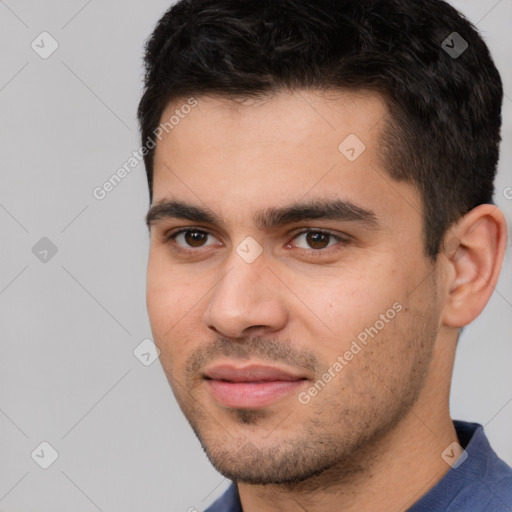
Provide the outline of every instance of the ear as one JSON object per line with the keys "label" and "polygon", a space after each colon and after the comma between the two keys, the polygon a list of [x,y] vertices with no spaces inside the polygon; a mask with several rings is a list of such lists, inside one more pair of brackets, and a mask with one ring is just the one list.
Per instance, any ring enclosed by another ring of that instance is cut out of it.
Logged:
{"label": "ear", "polygon": [[503,260],[507,242],[507,228],[504,216],[497,206],[489,204],[483,204],[473,209],[465,215],[453,226],[446,233],[443,254],[446,266],[446,301],[442,318],[444,325],[459,328],[471,323],[482,311],[490,298],[498,280]]}

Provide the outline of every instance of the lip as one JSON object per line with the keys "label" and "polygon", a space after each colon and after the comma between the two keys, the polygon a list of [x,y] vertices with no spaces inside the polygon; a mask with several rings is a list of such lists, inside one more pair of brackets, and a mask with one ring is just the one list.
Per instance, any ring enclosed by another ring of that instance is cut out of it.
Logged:
{"label": "lip", "polygon": [[211,367],[205,370],[204,374],[206,378],[214,380],[223,380],[233,382],[279,381],[293,381],[306,378],[304,375],[285,370],[274,366],[252,364],[244,366],[237,366],[230,364],[220,364]]}
{"label": "lip", "polygon": [[205,381],[214,399],[223,406],[231,408],[261,408],[269,405],[276,401],[297,391],[299,387],[303,386],[307,379],[304,375],[273,366],[251,364],[244,366],[237,366],[229,364],[222,364],[208,368],[204,373]]}

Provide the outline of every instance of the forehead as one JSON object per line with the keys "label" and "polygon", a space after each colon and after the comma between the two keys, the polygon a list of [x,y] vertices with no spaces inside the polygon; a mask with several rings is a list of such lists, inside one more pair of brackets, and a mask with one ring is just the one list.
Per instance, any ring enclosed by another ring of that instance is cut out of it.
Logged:
{"label": "forehead", "polygon": [[[366,92],[300,90],[275,94],[268,97],[242,101],[214,96],[197,98],[198,102],[194,108],[180,110],[187,100],[174,101],[166,107],[161,118],[162,125],[173,116],[180,118],[157,144],[154,163],[154,203],[167,199],[184,199],[197,204],[204,203],[219,212],[226,211],[228,202],[242,212],[262,203],[278,206],[310,197],[323,197],[350,200],[358,204],[373,203],[369,209],[376,210],[396,199],[396,192],[382,195],[382,190],[389,188],[383,181],[383,157],[380,143],[382,131],[388,116],[388,110],[384,99],[376,93]],[[408,198],[409,202],[415,202],[417,198]]]}
{"label": "forehead", "polygon": [[[372,91],[322,90],[296,90],[288,92],[284,91],[254,98],[240,98],[211,95],[197,98],[197,106],[193,108],[188,107],[186,98],[174,100],[163,111],[160,122],[163,127],[170,119],[172,125],[163,135],[170,144],[179,144],[185,140],[191,144],[191,138],[197,138],[203,147],[221,142],[224,149],[237,144],[248,144],[253,145],[258,142],[268,143],[270,138],[293,145],[306,143],[310,145],[322,143],[326,146],[332,146],[347,130],[351,130],[362,138],[370,136],[374,138],[378,136],[379,130],[374,130],[388,115],[387,106],[382,96]],[[157,153],[163,145],[158,144]],[[229,133],[230,139],[225,138]]]}

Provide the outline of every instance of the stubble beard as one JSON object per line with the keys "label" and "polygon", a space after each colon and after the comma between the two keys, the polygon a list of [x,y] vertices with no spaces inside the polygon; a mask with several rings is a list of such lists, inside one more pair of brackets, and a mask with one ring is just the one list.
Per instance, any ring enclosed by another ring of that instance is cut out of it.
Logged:
{"label": "stubble beard", "polygon": [[[182,404],[182,409],[208,458],[217,471],[234,482],[256,485],[278,485],[287,489],[309,491],[352,480],[360,473],[367,470],[372,451],[386,435],[403,419],[418,397],[428,366],[428,360],[418,361],[413,367],[405,388],[388,403],[377,407],[367,404],[358,409],[343,406],[342,402],[327,403],[319,401],[311,406],[316,408],[302,424],[297,426],[293,434],[282,438],[277,437],[279,427],[271,433],[275,421],[267,421],[268,413],[264,410],[235,409],[228,412],[229,421],[214,421],[200,409],[194,409],[188,404]],[[283,423],[293,422],[293,411]],[[332,418],[332,409],[337,409],[337,414]],[[424,356],[429,359],[430,352]]]}
{"label": "stubble beard", "polygon": [[[284,489],[308,492],[351,481],[371,466],[372,454],[386,436],[404,419],[420,395],[429,367],[437,334],[437,318],[434,306],[427,313],[422,300],[401,326],[397,326],[387,336],[375,343],[381,347],[366,348],[353,371],[352,379],[369,392],[364,403],[345,399],[350,396],[350,390],[339,397],[324,390],[309,405],[299,405],[298,401],[292,403],[291,412],[281,423],[265,409],[239,409],[225,410],[222,416],[197,406],[198,402],[174,390],[180,406],[213,466],[223,475],[235,482],[256,485],[276,485]],[[403,364],[396,364],[384,378],[371,368],[379,368],[379,356],[386,350],[387,338],[394,336],[407,336],[408,342],[403,348],[404,358]],[[294,420],[294,407],[312,407],[300,424]],[[279,436],[280,426],[288,429],[284,435]],[[431,297],[435,302],[435,280]],[[351,387],[350,377],[345,385]],[[372,379],[370,387],[365,379]],[[344,379],[343,373],[336,379]],[[365,377],[358,375],[366,371]]]}

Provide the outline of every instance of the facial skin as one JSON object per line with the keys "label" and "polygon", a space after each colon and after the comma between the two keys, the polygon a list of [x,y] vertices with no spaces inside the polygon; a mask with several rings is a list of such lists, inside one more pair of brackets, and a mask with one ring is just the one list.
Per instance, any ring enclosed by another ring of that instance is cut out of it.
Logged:
{"label": "facial skin", "polygon": [[[150,216],[151,240],[147,279],[147,307],[162,365],[180,406],[216,469],[238,483],[244,510],[339,510],[341,497],[346,509],[399,510],[418,499],[450,469],[439,454],[457,439],[448,411],[450,381],[458,329],[482,311],[501,266],[500,251],[504,250],[504,222],[499,212],[487,205],[453,228],[447,237],[446,251],[434,265],[423,253],[422,200],[413,185],[394,181],[384,171],[379,140],[388,111],[382,98],[372,93],[302,91],[275,95],[263,101],[235,102],[225,98],[206,97],[159,142],[155,154],[153,212]],[[217,399],[204,376],[209,367],[226,363],[241,369],[256,364],[276,367],[304,378],[289,393],[257,407],[228,406]],[[344,219],[300,218],[269,227],[256,222],[266,210],[313,202],[343,201],[352,207]],[[163,204],[174,200],[211,211],[220,222],[170,217]],[[351,133],[365,143],[365,150],[352,162],[337,147]],[[241,248],[253,255],[258,246],[246,239],[251,236],[263,250],[252,262],[245,261]],[[478,251],[462,245],[467,233],[478,240]],[[172,102],[161,117],[167,120],[181,103]],[[190,230],[174,238],[169,236],[183,229]],[[320,391],[309,391],[321,379]]]}

